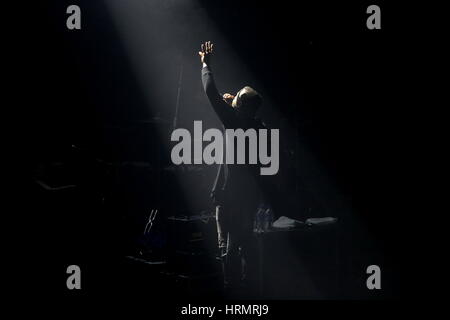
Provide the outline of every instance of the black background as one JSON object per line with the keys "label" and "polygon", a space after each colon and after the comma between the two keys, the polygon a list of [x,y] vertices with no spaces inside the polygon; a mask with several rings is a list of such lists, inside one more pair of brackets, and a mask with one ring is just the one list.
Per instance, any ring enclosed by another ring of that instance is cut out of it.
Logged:
{"label": "black background", "polygon": [[[278,111],[278,117],[266,121],[275,126],[286,125],[296,133],[288,136],[287,145],[295,145],[298,137],[311,152],[338,196],[324,197],[325,205],[311,204],[317,216],[330,215],[333,209],[343,222],[342,244],[348,264],[342,282],[350,281],[338,299],[399,299],[415,293],[407,290],[409,262],[405,257],[411,249],[411,237],[406,223],[414,218],[402,202],[405,162],[399,155],[409,142],[402,125],[408,121],[408,108],[402,95],[405,74],[409,71],[405,43],[418,31],[399,22],[403,10],[379,1],[382,12],[382,30],[367,30],[365,9],[372,3],[296,2],[199,1],[219,30],[248,70]],[[14,261],[11,266],[22,275],[15,279],[15,289],[27,291],[30,281],[33,288],[53,298],[75,299],[104,297],[108,290],[93,289],[95,285],[79,292],[68,292],[65,287],[65,266],[74,263],[87,270],[87,281],[106,283],[116,277],[114,259],[104,262],[118,244],[113,231],[117,226],[106,211],[99,213],[99,193],[110,181],[102,166],[91,162],[95,157],[106,161],[150,161],[168,150],[151,151],[155,140],[138,142],[136,147],[126,148],[131,143],[126,139],[143,138],[139,134],[129,137],[119,128],[139,127],[139,121],[156,116],[172,121],[178,71],[174,42],[168,39],[168,47],[155,47],[154,52],[161,52],[165,70],[174,87],[160,89],[156,80],[152,89],[166,98],[154,114],[146,108],[144,93],[140,90],[125,49],[103,1],[49,1],[21,11],[24,22],[11,25],[14,55],[12,83],[17,84],[10,109],[17,113],[9,133],[19,165],[12,175],[20,178],[14,216],[24,228],[14,239]],[[35,180],[40,164],[68,158],[75,163],[86,161],[86,165],[67,179],[76,179],[87,186],[81,198],[67,207],[67,198],[51,203],[36,189]],[[199,64],[196,51],[201,41],[210,40],[211,32],[197,30],[190,43],[183,43],[186,82],[194,84],[184,90],[185,108],[189,110],[189,93],[200,88]],[[383,271],[383,291],[374,293],[365,291],[365,266],[378,263]],[[78,4],[82,11],[82,31],[68,31],[65,25],[68,4]],[[218,120],[201,105],[180,116],[186,124],[203,115],[213,127]],[[220,55],[220,41],[214,62],[233,63],[232,59]],[[83,153],[73,160],[71,145],[76,145]],[[183,17],[183,7],[173,15]],[[189,68],[197,68],[198,73],[189,73]],[[315,191],[321,189],[320,182],[316,182]],[[144,192],[138,188],[124,192]],[[356,271],[361,272],[354,277],[347,274]],[[80,243],[79,233],[87,235]],[[34,275],[31,281],[27,275],[31,271]],[[84,212],[83,217],[78,217],[76,212]],[[159,10],[171,10],[170,5]],[[221,75],[227,70],[218,68]],[[104,130],[113,127],[120,131]],[[142,151],[139,146],[150,147]]]}

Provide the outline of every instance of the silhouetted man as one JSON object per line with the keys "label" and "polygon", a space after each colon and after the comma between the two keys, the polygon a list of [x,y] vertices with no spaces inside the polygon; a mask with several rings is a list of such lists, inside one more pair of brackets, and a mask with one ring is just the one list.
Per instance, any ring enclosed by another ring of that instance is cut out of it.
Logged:
{"label": "silhouetted man", "polygon": [[[254,215],[259,205],[263,200],[259,172],[260,164],[228,164],[224,163],[219,166],[211,195],[216,206],[216,214],[218,238],[218,242],[222,257],[224,272],[224,283],[226,287],[236,287],[247,279],[248,249],[252,235]],[[201,45],[200,55],[202,64],[202,80],[205,92],[214,110],[220,119],[225,129],[241,129],[246,130],[252,128],[256,130],[265,128],[262,122],[255,118],[256,112],[262,103],[262,98],[253,88],[246,86],[233,95],[228,93],[220,95],[214,81],[210,65],[213,46],[209,41]]]}

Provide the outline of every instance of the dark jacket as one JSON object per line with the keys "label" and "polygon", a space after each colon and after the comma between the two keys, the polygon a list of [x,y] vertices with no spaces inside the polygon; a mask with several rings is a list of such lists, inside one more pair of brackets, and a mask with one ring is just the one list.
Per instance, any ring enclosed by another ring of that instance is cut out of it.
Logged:
{"label": "dark jacket", "polygon": [[[244,190],[247,185],[248,180],[254,180],[257,185],[261,186],[260,175],[260,165],[240,164],[228,164],[224,163],[219,166],[215,181],[212,190],[211,195],[216,204],[221,204],[229,193],[237,194],[245,198],[248,194],[254,190]],[[212,106],[222,123],[225,129],[236,129],[240,128],[245,130],[252,128],[256,130],[265,128],[264,124],[258,119],[245,117],[241,116],[236,109],[228,105],[223,99],[216,86],[211,69],[205,66],[202,70],[202,81],[205,92]]]}

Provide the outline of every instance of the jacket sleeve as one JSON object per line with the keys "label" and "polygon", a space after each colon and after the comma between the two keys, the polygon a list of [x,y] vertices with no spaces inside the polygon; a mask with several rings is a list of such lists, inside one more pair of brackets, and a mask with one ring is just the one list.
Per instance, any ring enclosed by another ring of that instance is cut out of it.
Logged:
{"label": "jacket sleeve", "polygon": [[206,66],[202,68],[202,81],[204,90],[209,100],[211,105],[221,121],[225,127],[233,126],[236,121],[236,117],[235,110],[224,101],[219,93],[214,80],[213,75],[209,67]]}

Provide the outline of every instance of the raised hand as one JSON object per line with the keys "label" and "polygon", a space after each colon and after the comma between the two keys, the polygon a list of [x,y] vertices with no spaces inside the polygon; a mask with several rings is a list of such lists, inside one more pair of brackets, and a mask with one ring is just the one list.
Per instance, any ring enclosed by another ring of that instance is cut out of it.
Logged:
{"label": "raised hand", "polygon": [[213,44],[209,41],[208,41],[203,44],[201,44],[201,51],[199,51],[199,55],[201,59],[201,62],[205,65],[209,65],[213,50]]}
{"label": "raised hand", "polygon": [[223,94],[223,99],[227,104],[231,106],[232,104],[232,102],[235,97],[234,95],[228,93],[224,93],[226,94]]}

